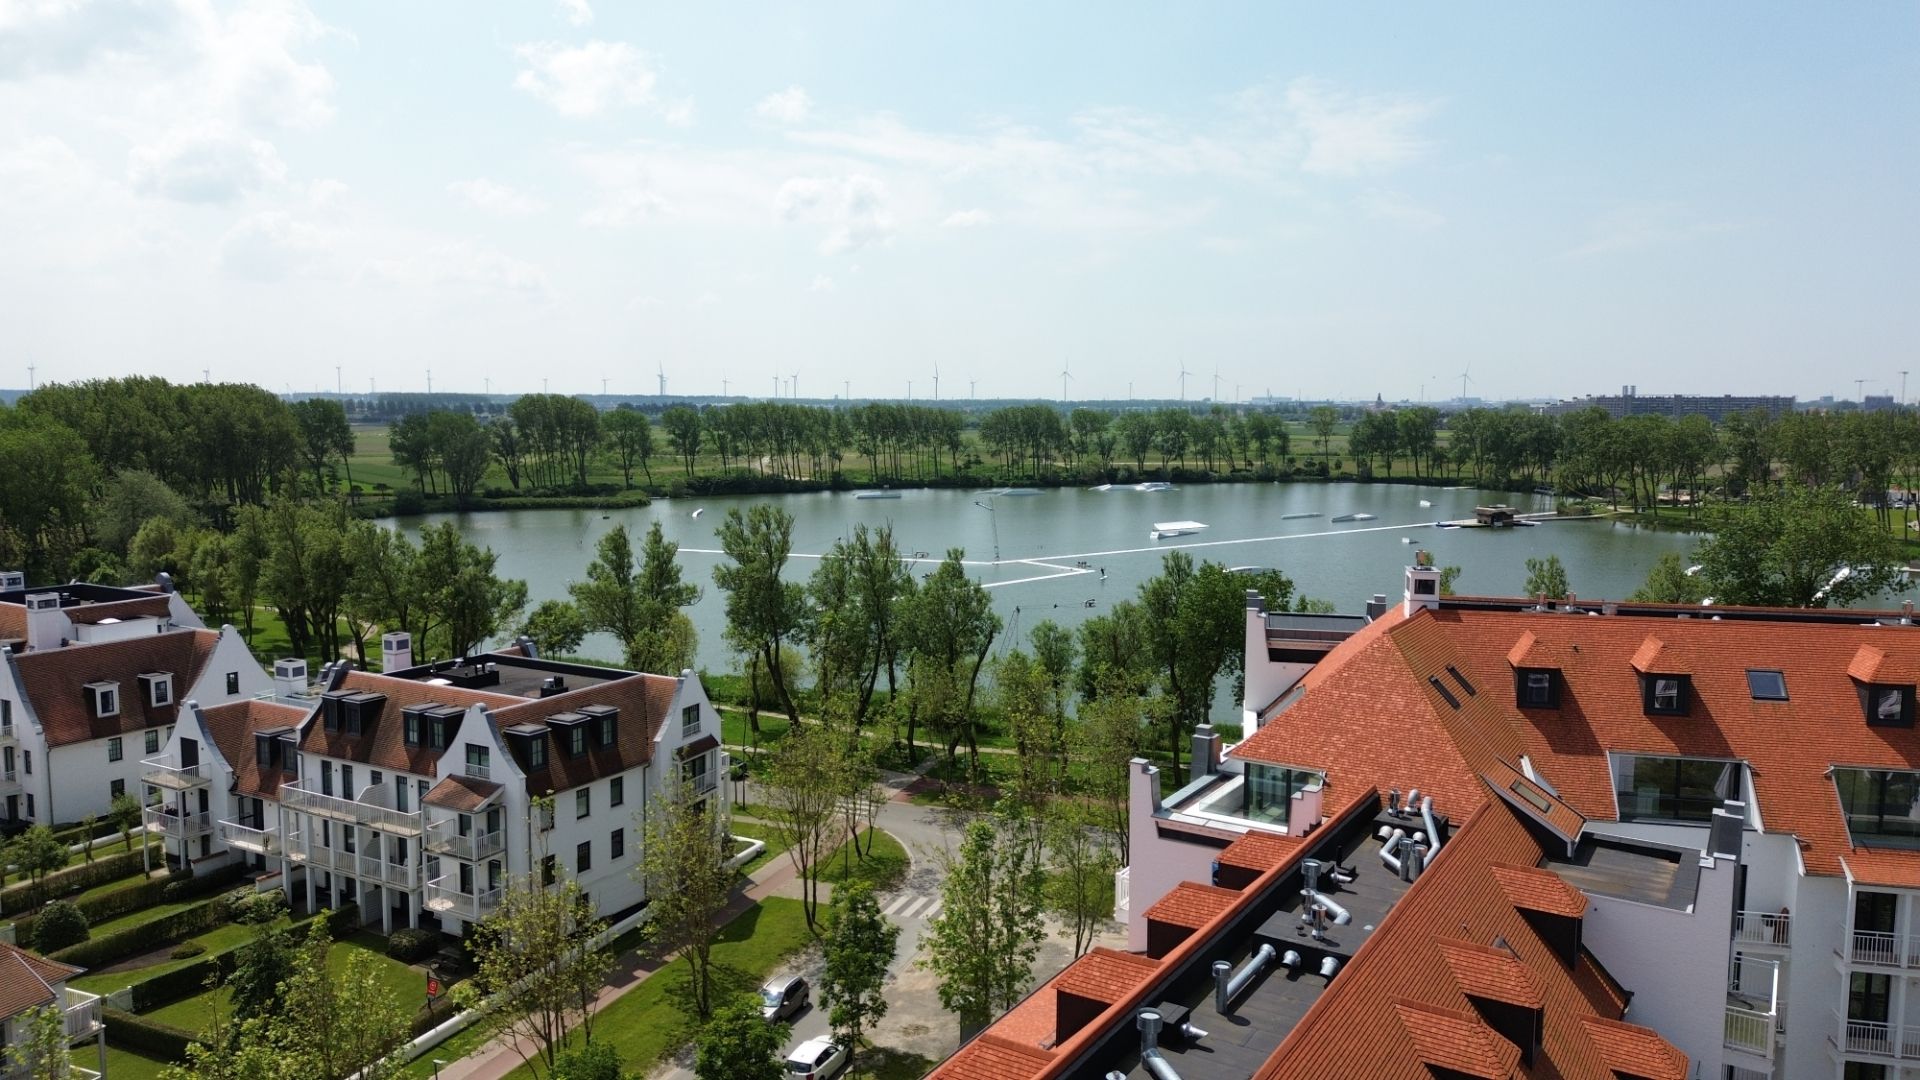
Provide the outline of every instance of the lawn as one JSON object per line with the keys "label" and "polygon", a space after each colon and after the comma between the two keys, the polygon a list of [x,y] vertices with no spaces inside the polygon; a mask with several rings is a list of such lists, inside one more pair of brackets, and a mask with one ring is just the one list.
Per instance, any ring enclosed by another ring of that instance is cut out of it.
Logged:
{"label": "lawn", "polygon": [[[386,956],[384,938],[362,931],[333,944],[328,955],[328,972],[337,977],[344,969],[349,957],[356,953],[372,956],[381,984],[390,989],[403,1004],[421,1005],[425,999],[425,976],[407,965]],[[214,1007],[227,991],[220,989],[207,991],[171,1003],[147,1014],[149,1018],[189,1031],[202,1031],[213,1019]]]}
{"label": "lawn", "polygon": [[[686,964],[675,961],[606,1008],[595,1021],[596,1040],[613,1044],[628,1069],[642,1071],[691,1039],[699,1026],[690,1008]],[[713,950],[717,996],[751,993],[787,957],[812,944],[814,939],[806,925],[801,903],[794,899],[768,898],[745,912],[722,929]],[[509,1080],[530,1080],[532,1073],[524,1065],[510,1075]],[[409,1070],[408,1076],[432,1076],[430,1063],[426,1071]],[[444,1047],[428,1056],[451,1060]]]}
{"label": "lawn", "polygon": [[[874,836],[871,851],[863,860],[853,854],[851,843],[845,844],[822,860],[820,881],[832,885],[840,885],[849,882],[863,882],[877,892],[897,884],[909,869],[910,859],[902,845],[889,834],[881,831]],[[863,837],[874,830],[863,830]]]}
{"label": "lawn", "polygon": [[207,898],[202,897],[182,902],[161,903],[91,926],[89,932],[90,936],[95,937],[148,924],[198,904],[207,902]]}
{"label": "lawn", "polygon": [[[169,1063],[156,1058],[148,1057],[120,1047],[108,1045],[106,1055],[107,1064],[105,1075],[112,1080],[157,1080],[161,1072]],[[82,1044],[74,1049],[72,1059],[74,1064],[84,1068],[95,1069],[98,1065],[98,1057],[92,1046]]]}
{"label": "lawn", "polygon": [[201,944],[205,950],[203,954],[177,960],[167,959],[158,963],[138,968],[82,975],[71,980],[71,985],[88,993],[105,994],[177,969],[204,959],[208,955],[219,953],[243,944],[251,938],[253,928],[240,924],[228,924],[184,940]]}
{"label": "lawn", "polygon": [[732,834],[765,841],[767,847],[760,854],[740,868],[741,875],[749,875],[774,859],[783,855],[787,847],[776,826],[735,821],[729,830]]}

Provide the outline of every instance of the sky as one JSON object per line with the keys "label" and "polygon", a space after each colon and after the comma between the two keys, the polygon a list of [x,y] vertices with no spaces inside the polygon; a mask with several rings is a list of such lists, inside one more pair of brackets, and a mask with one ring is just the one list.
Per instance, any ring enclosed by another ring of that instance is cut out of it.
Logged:
{"label": "sky", "polygon": [[1901,392],[1901,368],[1920,368],[1920,4],[1502,4],[762,3],[422,0],[0,0],[0,387],[134,373],[255,382],[274,390],[459,390],[651,393],[782,395],[932,398],[997,397],[1163,398],[1185,397],[1532,398],[1615,392],[1834,394]]}

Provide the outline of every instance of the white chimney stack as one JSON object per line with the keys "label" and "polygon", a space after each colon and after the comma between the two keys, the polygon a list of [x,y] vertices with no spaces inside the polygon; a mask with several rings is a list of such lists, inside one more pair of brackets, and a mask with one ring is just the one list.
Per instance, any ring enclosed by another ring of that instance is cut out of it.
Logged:
{"label": "white chimney stack", "polygon": [[392,672],[413,667],[410,633],[402,631],[383,633],[381,644],[382,648],[382,671]]}
{"label": "white chimney stack", "polygon": [[49,649],[59,647],[63,639],[71,636],[73,626],[61,609],[59,593],[55,592],[29,594],[25,599],[28,647],[34,649]]}
{"label": "white chimney stack", "polygon": [[284,699],[304,696],[307,691],[307,661],[299,658],[285,658],[274,661],[274,690],[276,697]]}
{"label": "white chimney stack", "polygon": [[1437,609],[1439,605],[1440,585],[1440,570],[1434,566],[1431,554],[1423,550],[1416,552],[1415,564],[1407,567],[1405,577],[1404,614],[1410,618],[1420,608]]}

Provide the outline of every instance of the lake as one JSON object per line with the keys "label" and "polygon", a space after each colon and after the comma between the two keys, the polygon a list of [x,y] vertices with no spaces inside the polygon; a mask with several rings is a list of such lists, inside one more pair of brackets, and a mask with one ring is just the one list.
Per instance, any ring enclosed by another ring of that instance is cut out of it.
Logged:
{"label": "lake", "polygon": [[[1660,554],[1690,550],[1693,536],[1602,520],[1552,522],[1531,528],[1439,530],[1436,520],[1470,518],[1476,503],[1511,501],[1522,511],[1550,509],[1552,500],[1472,489],[1360,484],[1219,484],[1160,491],[1057,489],[1023,497],[954,490],[907,490],[897,499],[856,499],[852,492],[662,500],[644,508],[617,511],[533,510],[431,515],[396,520],[411,533],[428,523],[452,519],[470,539],[498,553],[500,574],[527,580],[532,602],[565,596],[568,582],[581,578],[601,535],[623,523],[639,538],[655,520],[679,545],[686,578],[704,588],[701,600],[689,611],[701,637],[699,664],[719,672],[735,666],[722,638],[723,599],[710,574],[720,557],[715,532],[728,508],[773,500],[794,516],[792,576],[812,574],[816,557],[859,523],[892,524],[902,552],[926,551],[925,574],[950,546],[966,549],[971,574],[988,586],[1009,633],[1022,636],[1043,618],[1071,626],[1136,593],[1137,584],[1158,572],[1163,552],[1175,548],[1231,566],[1274,566],[1291,576],[1302,594],[1332,601],[1341,611],[1357,611],[1376,592],[1400,599],[1403,569],[1421,547],[1432,552],[1438,565],[1460,565],[1459,592],[1511,596],[1523,590],[1526,558],[1558,554],[1567,567],[1572,589],[1584,599],[1624,598],[1639,586]],[[1156,541],[1148,538],[1155,522],[1205,522],[1203,532]],[[582,652],[611,659],[619,656],[610,639],[590,638]],[[1358,512],[1376,519],[1336,525],[1330,518]]]}

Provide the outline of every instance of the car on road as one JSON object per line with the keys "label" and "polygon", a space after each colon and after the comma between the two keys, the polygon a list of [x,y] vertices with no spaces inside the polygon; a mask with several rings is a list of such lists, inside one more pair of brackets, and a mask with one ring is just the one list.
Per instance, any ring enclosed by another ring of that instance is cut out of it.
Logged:
{"label": "car on road", "polygon": [[773,977],[760,990],[762,1018],[769,1022],[778,1021],[801,1011],[808,1005],[810,989],[805,979],[799,976]]}
{"label": "car on road", "polygon": [[786,1068],[791,1080],[829,1080],[844,1071],[849,1061],[847,1050],[827,1037],[816,1037],[801,1044],[787,1057]]}

